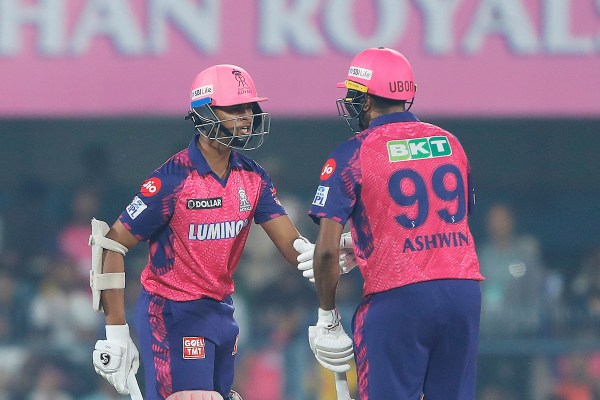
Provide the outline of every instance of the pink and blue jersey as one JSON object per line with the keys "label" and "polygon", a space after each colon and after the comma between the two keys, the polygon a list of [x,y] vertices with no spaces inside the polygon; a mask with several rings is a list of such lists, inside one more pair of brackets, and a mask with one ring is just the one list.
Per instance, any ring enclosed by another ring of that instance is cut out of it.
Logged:
{"label": "pink and blue jersey", "polygon": [[441,128],[419,121],[410,111],[381,116],[372,121],[368,129],[351,138],[334,150],[323,167],[320,183],[308,214],[317,222],[322,218],[332,219],[344,225],[350,220],[355,251],[364,280],[364,296],[414,283],[442,279],[483,280],[467,218],[475,199],[470,183],[470,167],[464,151],[456,137]]}
{"label": "pink and blue jersey", "polygon": [[148,263],[142,273],[142,285],[147,292],[175,301],[184,301],[208,298],[223,300],[235,290],[232,276],[237,266],[249,232],[251,221],[260,224],[286,214],[284,209],[277,198],[275,189],[270,178],[260,165],[242,154],[232,151],[229,159],[230,173],[223,180],[212,172],[204,157],[196,146],[197,134],[188,147],[170,158],[145,181],[137,194],[120,216],[120,221],[139,241],[148,241],[150,251]]}

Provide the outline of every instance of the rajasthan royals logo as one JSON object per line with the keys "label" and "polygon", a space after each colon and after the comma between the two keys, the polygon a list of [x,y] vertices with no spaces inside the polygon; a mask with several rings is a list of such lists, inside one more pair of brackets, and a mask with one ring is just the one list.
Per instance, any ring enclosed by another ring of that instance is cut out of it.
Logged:
{"label": "rajasthan royals logo", "polygon": [[244,189],[240,188],[238,191],[240,203],[240,206],[239,211],[241,212],[246,211],[250,211],[252,208],[246,194]]}
{"label": "rajasthan royals logo", "polygon": [[254,89],[248,85],[244,76],[241,71],[235,69],[231,71],[235,78],[238,83],[238,87],[237,89],[238,95],[248,94],[252,94]]}
{"label": "rajasthan royals logo", "polygon": [[237,81],[238,81],[238,87],[248,87],[247,82],[246,84],[245,78],[239,70],[233,70],[232,73]]}

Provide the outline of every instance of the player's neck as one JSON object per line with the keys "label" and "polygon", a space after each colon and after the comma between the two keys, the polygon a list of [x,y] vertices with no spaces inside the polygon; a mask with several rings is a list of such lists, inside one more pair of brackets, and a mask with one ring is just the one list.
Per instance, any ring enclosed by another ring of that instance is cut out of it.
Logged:
{"label": "player's neck", "polygon": [[231,150],[232,149],[219,143],[215,140],[204,140],[200,139],[197,143],[197,146],[203,155],[212,171],[221,178],[224,178],[227,174],[229,167],[229,161]]}

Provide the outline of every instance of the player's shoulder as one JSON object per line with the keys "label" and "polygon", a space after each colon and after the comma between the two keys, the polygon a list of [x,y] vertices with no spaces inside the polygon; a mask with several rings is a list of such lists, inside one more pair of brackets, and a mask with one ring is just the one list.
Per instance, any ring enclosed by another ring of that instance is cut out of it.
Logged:
{"label": "player's shoulder", "polygon": [[250,157],[237,151],[232,150],[232,155],[234,162],[238,163],[242,168],[249,170],[264,170],[264,168],[256,161]]}
{"label": "player's shoulder", "polygon": [[261,175],[268,175],[266,169],[260,164],[255,160],[248,156],[239,152],[232,150],[233,162],[246,171],[255,172]]}
{"label": "player's shoulder", "polygon": [[188,149],[183,149],[170,157],[157,168],[153,171],[152,176],[161,178],[161,179],[169,181],[179,181],[189,175],[194,167],[189,155]]}
{"label": "player's shoulder", "polygon": [[341,143],[336,147],[332,151],[330,156],[333,158],[348,158],[358,150],[365,139],[368,135],[367,130],[358,133],[348,138]]}

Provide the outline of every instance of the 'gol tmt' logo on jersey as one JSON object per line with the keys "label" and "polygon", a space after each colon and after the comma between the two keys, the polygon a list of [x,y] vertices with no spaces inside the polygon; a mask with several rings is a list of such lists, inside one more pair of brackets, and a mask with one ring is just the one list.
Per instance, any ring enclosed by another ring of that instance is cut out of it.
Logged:
{"label": "'gol tmt' logo on jersey", "polygon": [[238,191],[240,203],[240,206],[239,211],[241,212],[245,211],[249,211],[252,209],[251,205],[243,188],[240,188]]}
{"label": "'gol tmt' logo on jersey", "polygon": [[447,137],[443,136],[430,137],[405,140],[395,140],[387,142],[387,149],[390,162],[406,161],[439,157],[449,156],[453,153]]}

